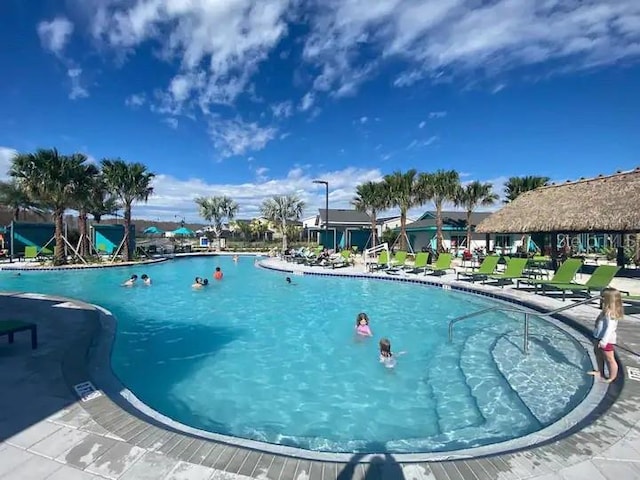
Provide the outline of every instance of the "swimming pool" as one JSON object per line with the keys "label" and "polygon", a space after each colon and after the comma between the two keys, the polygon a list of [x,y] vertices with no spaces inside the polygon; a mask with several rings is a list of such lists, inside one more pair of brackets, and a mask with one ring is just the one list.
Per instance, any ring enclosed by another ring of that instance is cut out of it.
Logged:
{"label": "swimming pool", "polygon": [[[5,289],[64,295],[103,305],[118,317],[118,329],[112,359],[113,370],[123,383],[146,405],[180,423],[211,432],[318,451],[343,452],[426,452],[449,451],[504,441],[536,431],[564,416],[585,397],[593,380],[583,373],[591,368],[589,357],[576,340],[552,324],[532,317],[529,356],[522,355],[522,317],[498,313],[457,324],[453,345],[447,342],[448,319],[491,305],[494,300],[440,289],[393,282],[293,275],[294,285],[286,285],[282,274],[255,268],[251,257],[242,257],[237,265],[228,258],[199,257],[143,267],[65,272],[27,272],[16,278],[9,272],[0,273]],[[395,352],[405,351],[394,370],[386,369],[378,361],[377,339],[388,337]],[[368,312],[375,337],[363,340],[353,338],[354,318],[359,311]],[[199,292],[190,288],[194,276],[211,276],[218,264],[225,273],[224,279]],[[121,288],[117,285],[132,273],[147,273],[155,280],[152,287]]]}

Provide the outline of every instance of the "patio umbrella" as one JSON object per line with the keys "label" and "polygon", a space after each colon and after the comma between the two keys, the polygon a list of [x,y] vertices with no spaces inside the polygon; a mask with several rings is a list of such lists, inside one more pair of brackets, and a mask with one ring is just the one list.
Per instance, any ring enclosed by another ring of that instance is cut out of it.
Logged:
{"label": "patio umbrella", "polygon": [[150,226],[143,231],[143,234],[151,234],[149,235],[158,234],[163,234],[164,232],[160,229],[155,226]]}
{"label": "patio umbrella", "polygon": [[194,232],[191,230],[185,227],[181,227],[173,231],[174,236],[193,236]]}

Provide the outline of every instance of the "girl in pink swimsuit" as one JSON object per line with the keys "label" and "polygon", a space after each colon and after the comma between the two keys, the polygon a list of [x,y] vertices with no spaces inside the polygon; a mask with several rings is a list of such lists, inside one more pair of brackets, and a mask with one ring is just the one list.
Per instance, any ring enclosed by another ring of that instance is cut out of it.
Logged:
{"label": "girl in pink swimsuit", "polygon": [[373,336],[372,332],[369,325],[369,319],[366,313],[362,312],[357,315],[355,329],[357,334],[361,336],[366,336],[370,337]]}

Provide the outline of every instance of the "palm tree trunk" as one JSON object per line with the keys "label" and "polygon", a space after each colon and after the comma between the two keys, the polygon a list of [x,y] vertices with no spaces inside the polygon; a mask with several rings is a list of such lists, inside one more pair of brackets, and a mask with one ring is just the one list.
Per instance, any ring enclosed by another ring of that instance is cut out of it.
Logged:
{"label": "palm tree trunk", "polygon": [[371,235],[372,239],[371,248],[375,248],[377,243],[376,239],[377,235],[377,227],[376,212],[372,211],[371,215],[372,227]]}
{"label": "palm tree trunk", "polygon": [[408,209],[404,208],[401,211],[401,218],[400,241],[400,248],[398,248],[402,251],[406,251],[406,220],[407,210]]}
{"label": "palm tree trunk", "polygon": [[467,214],[466,218],[467,226],[466,225],[467,231],[467,239],[466,237],[467,249],[468,249],[470,253],[472,253],[471,244],[471,213],[473,213],[469,210],[467,210]]}
{"label": "palm tree trunk", "polygon": [[66,257],[64,253],[63,224],[64,209],[58,209],[60,208],[54,210],[55,236],[55,242],[54,261],[56,265],[61,265],[66,263]]}
{"label": "palm tree trunk", "polygon": [[442,228],[443,224],[442,215],[442,201],[436,201],[436,250],[438,254],[444,251],[443,244],[443,237]]}
{"label": "palm tree trunk", "polygon": [[79,252],[82,257],[86,257],[88,255],[89,245],[87,233],[87,219],[88,213],[84,210],[80,210],[79,215],[79,232],[81,241],[80,244],[80,248]]}
{"label": "palm tree trunk", "polygon": [[287,243],[286,225],[286,221],[284,218],[282,221],[282,236],[283,242],[282,246],[283,252],[287,249]]}
{"label": "palm tree trunk", "polygon": [[126,204],[124,212],[124,230],[123,244],[124,242],[123,251],[123,257],[125,262],[131,261],[131,254],[129,236],[131,221],[131,204]]}

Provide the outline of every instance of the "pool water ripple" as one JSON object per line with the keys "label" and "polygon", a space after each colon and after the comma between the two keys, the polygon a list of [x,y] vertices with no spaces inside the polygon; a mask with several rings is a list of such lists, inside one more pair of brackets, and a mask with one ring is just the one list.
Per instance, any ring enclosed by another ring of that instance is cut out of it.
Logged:
{"label": "pool water ripple", "polygon": [[[530,355],[522,355],[522,317],[499,312],[456,325],[454,343],[447,342],[448,320],[494,304],[496,300],[406,283],[309,276],[291,276],[296,285],[285,285],[283,274],[256,268],[251,257],[242,257],[237,265],[228,258],[188,258],[147,267],[71,272],[29,272],[16,277],[0,271],[0,278],[7,289],[62,295],[98,304],[112,311],[119,321],[111,364],[116,375],[143,402],[164,415],[186,425],[217,433],[320,451],[361,452],[384,449],[396,453],[452,450],[488,444],[528,434],[562,417],[584,398],[593,380],[582,373],[590,367],[589,357],[579,343],[555,326],[532,316]],[[394,353],[404,352],[394,369],[385,369],[378,361],[377,341],[382,337],[390,337]],[[360,339],[353,335],[356,314],[361,311],[369,313],[374,338]],[[131,273],[148,273],[155,283],[150,287],[120,288],[119,284]],[[190,287],[195,276],[209,276],[211,286],[196,292]],[[210,279],[216,265],[221,265],[226,277],[219,283]]]}

